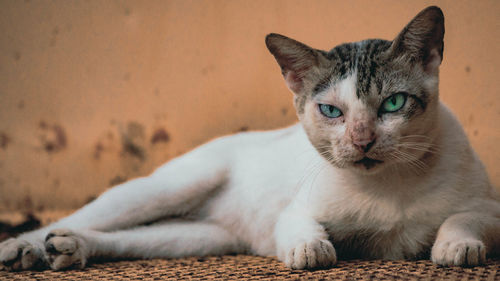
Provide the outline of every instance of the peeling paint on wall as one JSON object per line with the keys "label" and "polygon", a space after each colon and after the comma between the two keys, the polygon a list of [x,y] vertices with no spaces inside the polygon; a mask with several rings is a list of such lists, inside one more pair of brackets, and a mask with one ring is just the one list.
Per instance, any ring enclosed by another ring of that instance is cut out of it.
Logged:
{"label": "peeling paint on wall", "polygon": [[8,146],[10,142],[10,138],[9,137],[6,133],[0,132],[0,149],[7,149]]}
{"label": "peeling paint on wall", "polygon": [[128,122],[126,130],[121,132],[122,150],[122,156],[130,156],[135,157],[143,161],[147,158],[145,150],[146,151],[142,145],[144,141],[145,135],[144,130],[144,126],[136,122]]}
{"label": "peeling paint on wall", "polygon": [[162,143],[166,143],[170,141],[170,137],[168,133],[165,129],[161,128],[155,130],[151,138],[150,142],[153,144]]}
{"label": "peeling paint on wall", "polygon": [[120,175],[116,175],[116,176],[112,178],[109,182],[109,186],[115,186],[122,183],[126,181],[128,179],[125,177]]}
{"label": "peeling paint on wall", "polygon": [[39,139],[41,143],[42,148],[48,153],[53,153],[58,152],[66,148],[67,144],[67,139],[66,134],[64,129],[61,125],[57,124],[49,124],[42,120],[39,124],[39,128],[41,129],[41,134],[39,135]]}
{"label": "peeling paint on wall", "polygon": [[[218,136],[257,129],[262,130],[286,126],[296,122],[291,93],[287,90],[277,65],[265,47],[264,36],[271,32],[283,33],[314,47],[328,49],[339,43],[377,37],[391,39],[425,5],[417,1],[390,1],[390,5],[381,5],[373,0],[308,2],[279,0],[273,1],[256,0],[246,3],[243,10],[241,1],[195,2],[174,1],[142,2],[131,1],[117,6],[98,1],[77,1],[69,5],[63,0],[49,1],[0,1],[0,16],[5,24],[0,25],[0,49],[5,50],[0,56],[0,201],[0,213],[12,210],[69,209],[81,206],[108,188],[133,178],[147,175],[164,162]],[[441,69],[440,96],[457,115],[475,148],[486,165],[494,183],[500,187],[500,149],[497,145],[500,135],[497,125],[500,117],[499,82],[497,78],[500,55],[484,51],[484,46],[495,46],[500,31],[496,28],[500,5],[493,1],[460,2],[436,1],[445,11],[447,28],[445,57]],[[352,21],[352,17],[366,19],[362,21]]]}

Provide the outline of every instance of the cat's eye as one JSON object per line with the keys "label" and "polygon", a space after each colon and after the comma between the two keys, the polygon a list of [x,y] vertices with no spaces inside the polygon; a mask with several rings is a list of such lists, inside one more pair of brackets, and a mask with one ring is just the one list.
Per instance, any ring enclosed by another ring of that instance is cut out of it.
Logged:
{"label": "cat's eye", "polygon": [[336,107],[332,105],[326,104],[319,104],[319,109],[321,113],[325,116],[329,118],[337,118],[341,116],[342,114],[342,112]]}
{"label": "cat's eye", "polygon": [[407,98],[407,94],[403,92],[399,92],[392,95],[383,101],[382,105],[380,109],[381,113],[386,113],[395,112],[399,110],[405,105]]}

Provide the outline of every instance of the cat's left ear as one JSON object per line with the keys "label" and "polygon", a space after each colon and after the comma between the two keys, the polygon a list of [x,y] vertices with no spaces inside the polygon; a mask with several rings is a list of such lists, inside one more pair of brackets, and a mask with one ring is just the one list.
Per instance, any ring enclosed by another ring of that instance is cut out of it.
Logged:
{"label": "cat's left ear", "polygon": [[318,67],[327,60],[321,52],[295,40],[279,34],[272,33],[266,36],[266,45],[269,50],[274,56],[281,68],[282,74],[289,89],[295,94],[300,95],[305,88],[309,75],[314,72],[314,69]]}
{"label": "cat's left ear", "polygon": [[444,15],[440,8],[435,6],[431,6],[421,11],[400,33],[392,43],[391,50],[393,57],[399,57],[403,56],[414,62],[421,63],[424,69],[427,73],[436,73],[443,58],[443,54],[444,44],[443,39],[445,30],[444,25]]}

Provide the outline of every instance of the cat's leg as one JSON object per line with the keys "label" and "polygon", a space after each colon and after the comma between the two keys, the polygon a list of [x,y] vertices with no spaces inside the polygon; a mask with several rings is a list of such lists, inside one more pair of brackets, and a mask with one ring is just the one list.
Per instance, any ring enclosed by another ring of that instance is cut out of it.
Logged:
{"label": "cat's leg", "polygon": [[229,153],[225,153],[233,146],[224,139],[219,139],[198,148],[165,164],[148,177],[132,180],[114,187],[104,193],[95,200],[69,216],[55,223],[40,229],[20,235],[17,239],[13,239],[0,243],[0,265],[7,269],[27,269],[41,263],[37,261],[43,257],[44,239],[50,230],[57,228],[82,229],[89,229],[103,231],[109,231],[126,228],[157,220],[163,217],[178,216],[188,213],[199,205],[210,196],[217,192],[218,188],[225,184],[229,168]]}
{"label": "cat's leg", "polygon": [[488,213],[472,212],[465,212],[451,216],[443,223],[438,232],[437,238],[432,249],[431,258],[434,263],[443,265],[472,266],[484,263],[486,259],[486,254],[500,254],[500,216],[495,216]]}
{"label": "cat's leg", "polygon": [[300,211],[296,209],[287,208],[280,216],[276,225],[275,234],[278,258],[285,263],[286,266],[296,269],[324,267],[333,266],[337,261],[336,252],[332,244],[328,239],[328,235],[323,226],[316,221],[311,217],[307,215],[307,211]]}
{"label": "cat's leg", "polygon": [[239,253],[243,251],[243,247],[238,243],[238,239],[232,234],[221,227],[210,223],[186,221],[184,222],[171,222],[148,226],[144,226],[131,229],[111,232],[101,232],[90,230],[73,231],[68,229],[59,229],[53,230],[47,235],[45,245],[47,252],[47,259],[52,269],[58,270],[73,266],[84,267],[88,259],[93,257],[110,258],[173,258],[191,256],[222,255],[232,253]]}

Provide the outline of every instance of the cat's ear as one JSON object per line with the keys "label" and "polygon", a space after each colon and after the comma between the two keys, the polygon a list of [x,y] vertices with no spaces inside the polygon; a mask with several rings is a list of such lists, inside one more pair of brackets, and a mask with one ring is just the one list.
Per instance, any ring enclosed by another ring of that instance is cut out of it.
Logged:
{"label": "cat's ear", "polygon": [[443,54],[444,44],[443,39],[445,30],[444,25],[444,16],[440,8],[435,6],[431,6],[421,11],[399,34],[393,42],[391,47],[392,55],[396,57],[404,56],[415,62],[421,63],[427,73],[435,73],[440,65],[443,58]]}
{"label": "cat's ear", "polygon": [[308,74],[315,68],[319,66],[321,62],[326,59],[319,51],[309,47],[307,45],[282,35],[272,33],[266,36],[266,45],[269,50],[274,56],[281,68],[282,74],[289,89],[296,94],[300,94],[304,88]]}

